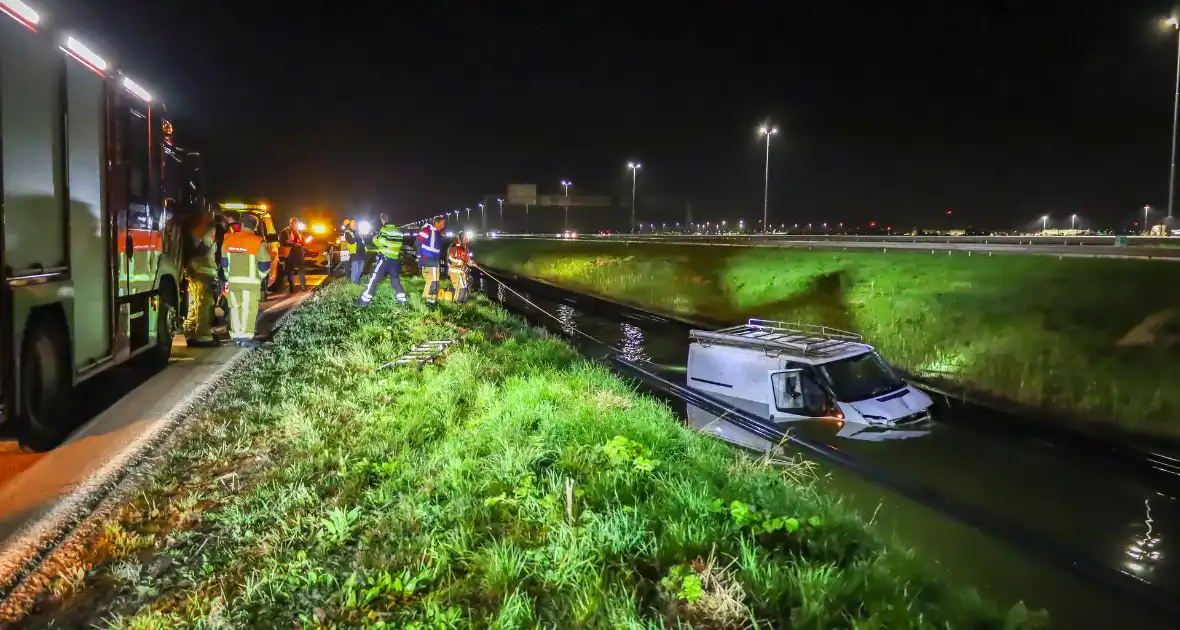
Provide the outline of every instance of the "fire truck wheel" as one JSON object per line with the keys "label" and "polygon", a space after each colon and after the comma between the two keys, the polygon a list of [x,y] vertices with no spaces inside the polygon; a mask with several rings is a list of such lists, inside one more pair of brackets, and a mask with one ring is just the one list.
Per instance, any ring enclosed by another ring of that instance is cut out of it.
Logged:
{"label": "fire truck wheel", "polygon": [[156,330],[156,346],[147,352],[148,369],[162,369],[167,366],[171,355],[173,335],[181,329],[180,312],[176,304],[176,296],[170,284],[164,284],[161,288],[157,313]]}
{"label": "fire truck wheel", "polygon": [[54,447],[67,430],[68,393],[71,387],[71,374],[69,353],[63,328],[50,321],[33,327],[25,337],[22,348],[18,397],[20,401],[19,431],[22,444],[35,450],[42,450]]}

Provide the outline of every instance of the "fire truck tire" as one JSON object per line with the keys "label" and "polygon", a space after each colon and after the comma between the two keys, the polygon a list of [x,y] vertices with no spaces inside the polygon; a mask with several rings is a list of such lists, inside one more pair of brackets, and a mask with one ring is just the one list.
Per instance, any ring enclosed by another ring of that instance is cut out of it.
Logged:
{"label": "fire truck tire", "polygon": [[35,450],[44,450],[54,447],[70,428],[67,423],[69,392],[72,386],[72,374],[67,336],[63,326],[50,316],[32,327],[24,337],[21,358],[19,388],[20,411],[18,425],[18,436],[23,446]]}
{"label": "fire truck tire", "polygon": [[171,357],[173,336],[182,328],[181,322],[182,316],[177,304],[176,290],[170,283],[166,282],[161,285],[158,309],[156,315],[156,345],[149,351],[145,352],[146,366],[149,370],[158,370],[166,367]]}

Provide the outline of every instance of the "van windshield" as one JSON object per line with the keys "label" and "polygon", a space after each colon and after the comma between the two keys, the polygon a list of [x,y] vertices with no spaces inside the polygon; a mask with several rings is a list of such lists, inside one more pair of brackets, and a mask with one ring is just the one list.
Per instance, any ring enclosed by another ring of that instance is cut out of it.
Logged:
{"label": "van windshield", "polygon": [[905,383],[888,364],[875,351],[820,365],[819,367],[838,400],[844,402],[854,402],[890,393],[904,387]]}

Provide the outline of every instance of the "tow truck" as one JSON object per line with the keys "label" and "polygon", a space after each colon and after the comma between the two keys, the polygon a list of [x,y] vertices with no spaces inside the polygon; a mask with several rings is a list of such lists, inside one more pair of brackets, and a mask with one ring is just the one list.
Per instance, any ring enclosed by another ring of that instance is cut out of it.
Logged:
{"label": "tow truck", "polygon": [[0,385],[3,423],[29,447],[49,447],[65,433],[69,393],[75,385],[135,358],[152,367],[164,366],[170,358],[173,336],[179,329],[187,232],[207,210],[199,155],[174,145],[174,127],[152,94],[76,34],[60,27],[38,7],[19,0],[0,0],[0,189],[3,195],[0,254],[5,283],[0,288]]}
{"label": "tow truck", "polygon": [[[690,387],[728,404],[779,425],[827,423],[838,430],[838,437],[875,441],[918,437],[928,434],[933,402],[927,394],[907,384],[887,362],[857,334],[823,326],[749,318],[746,324],[711,331],[691,329],[687,378]],[[756,443],[761,451],[761,439],[737,428],[721,426],[718,437],[746,446]]]}

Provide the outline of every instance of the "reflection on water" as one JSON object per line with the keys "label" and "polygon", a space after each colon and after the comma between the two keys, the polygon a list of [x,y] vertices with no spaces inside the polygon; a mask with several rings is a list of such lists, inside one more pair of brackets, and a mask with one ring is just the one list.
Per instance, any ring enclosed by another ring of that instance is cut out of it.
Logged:
{"label": "reflection on water", "polygon": [[575,318],[576,312],[574,308],[568,305],[561,304],[556,307],[558,319],[562,332],[566,335],[572,337],[576,331],[576,322]]}
{"label": "reflection on water", "polygon": [[1144,499],[1145,517],[1141,534],[1137,533],[1128,546],[1126,552],[1128,559],[1124,561],[1124,566],[1129,572],[1142,579],[1149,580],[1158,565],[1163,558],[1163,554],[1160,550],[1162,539],[1153,529],[1154,522],[1151,515],[1150,499]]}
{"label": "reflection on water", "polygon": [[643,330],[625,321],[620,323],[621,331],[621,350],[623,358],[633,362],[638,361],[647,361],[650,357],[645,351],[645,336]]}
{"label": "reflection on water", "polygon": [[504,285],[500,284],[497,284],[497,301],[502,304],[506,301],[506,291]]}

